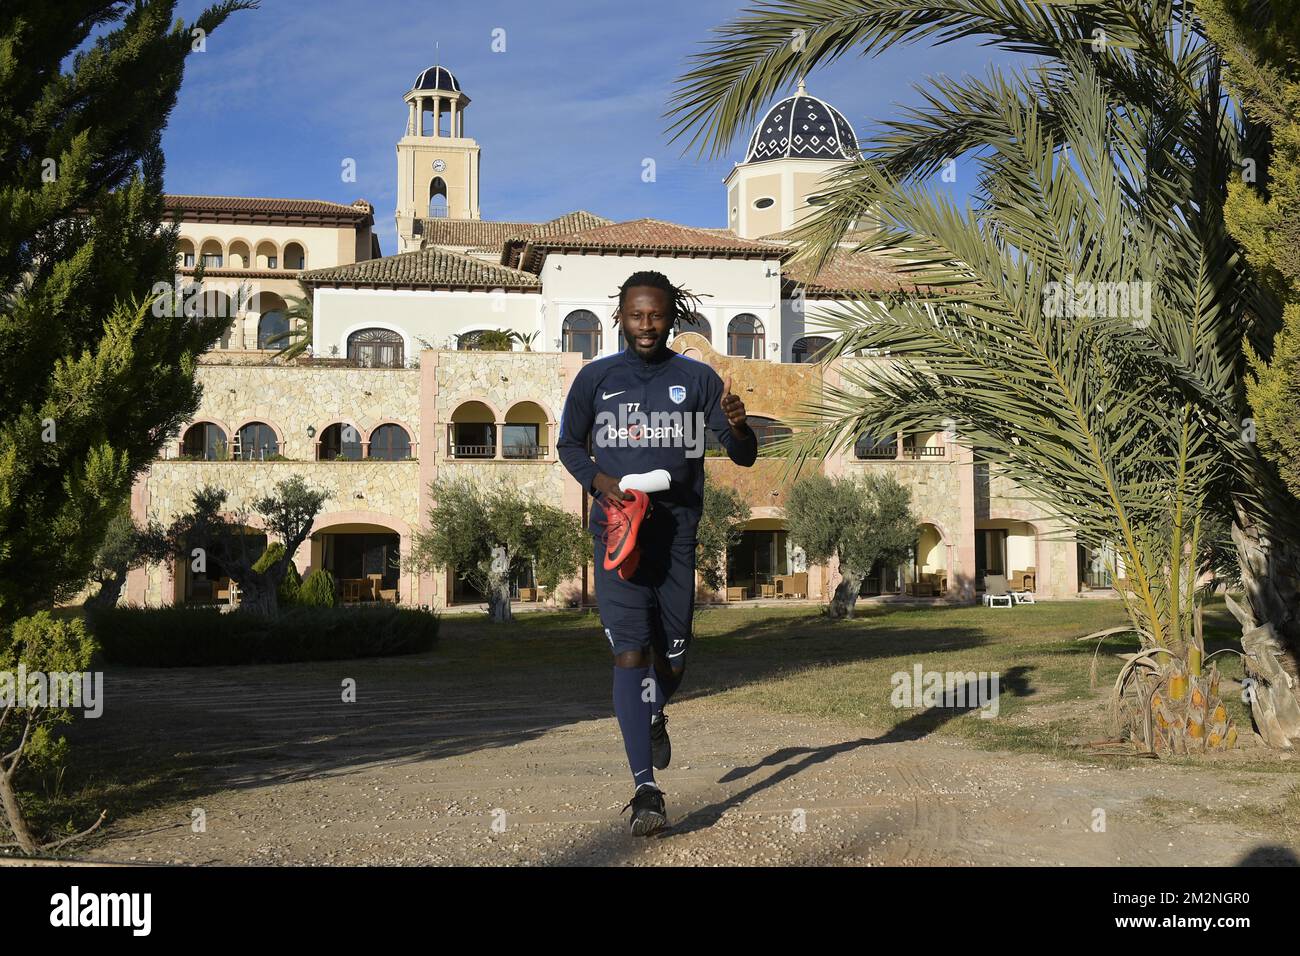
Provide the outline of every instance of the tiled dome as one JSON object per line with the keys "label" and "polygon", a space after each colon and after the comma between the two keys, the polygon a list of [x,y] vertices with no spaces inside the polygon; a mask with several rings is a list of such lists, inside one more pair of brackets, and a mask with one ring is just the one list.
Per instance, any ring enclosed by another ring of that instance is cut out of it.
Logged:
{"label": "tiled dome", "polygon": [[822,100],[806,93],[801,82],[795,95],[780,101],[771,108],[752,134],[744,162],[749,163],[782,158],[826,159],[847,160],[858,158],[855,135],[847,119],[837,110]]}
{"label": "tiled dome", "polygon": [[438,90],[460,92],[461,88],[457,79],[449,70],[440,66],[426,68],[418,77],[412,87],[413,90]]}

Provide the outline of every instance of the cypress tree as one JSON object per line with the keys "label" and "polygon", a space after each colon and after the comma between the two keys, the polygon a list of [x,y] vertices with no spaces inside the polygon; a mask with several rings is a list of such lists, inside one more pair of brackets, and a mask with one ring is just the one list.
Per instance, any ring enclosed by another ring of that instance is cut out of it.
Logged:
{"label": "cypress tree", "polygon": [[86,580],[98,544],[137,477],[174,429],[197,408],[196,360],[219,336],[224,319],[187,319],[181,309],[155,308],[151,296],[158,283],[175,282],[177,229],[164,223],[162,131],[176,100],[186,60],[233,11],[256,4],[234,0],[209,7],[190,25],[174,18],[175,1],[7,0],[0,7],[0,635],[6,634],[16,619],[74,593]]}

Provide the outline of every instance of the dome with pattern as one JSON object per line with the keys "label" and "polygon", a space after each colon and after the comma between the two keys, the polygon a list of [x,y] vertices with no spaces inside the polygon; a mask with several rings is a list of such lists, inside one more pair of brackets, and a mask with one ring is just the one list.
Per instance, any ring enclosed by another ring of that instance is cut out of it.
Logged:
{"label": "dome with pattern", "polygon": [[817,97],[807,94],[801,80],[796,94],[776,103],[757,126],[749,141],[745,163],[784,158],[850,160],[858,158],[856,135],[847,119],[836,109]]}
{"label": "dome with pattern", "polygon": [[460,92],[461,88],[457,79],[449,70],[440,66],[434,66],[426,69],[420,73],[412,87],[412,90],[438,90],[456,92]]}

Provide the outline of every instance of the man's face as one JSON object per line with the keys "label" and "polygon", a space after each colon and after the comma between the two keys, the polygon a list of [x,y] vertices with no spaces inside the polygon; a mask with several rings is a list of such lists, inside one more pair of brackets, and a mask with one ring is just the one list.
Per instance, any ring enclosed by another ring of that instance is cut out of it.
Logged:
{"label": "man's face", "polygon": [[621,327],[625,340],[639,357],[648,359],[656,355],[666,344],[673,320],[671,312],[671,300],[665,291],[654,287],[636,286],[627,290],[620,315]]}

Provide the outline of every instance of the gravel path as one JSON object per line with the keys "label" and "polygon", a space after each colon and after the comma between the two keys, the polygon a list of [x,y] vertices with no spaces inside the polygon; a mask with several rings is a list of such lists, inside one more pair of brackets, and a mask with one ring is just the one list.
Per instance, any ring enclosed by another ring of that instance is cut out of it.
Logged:
{"label": "gravel path", "polygon": [[[986,752],[946,738],[904,739],[830,721],[781,716],[700,697],[671,704],[674,765],[659,776],[668,796],[670,828],[653,839],[632,839],[619,812],[630,795],[629,777],[600,668],[570,680],[518,673],[508,679],[460,676],[432,655],[402,660],[183,671],[125,671],[109,674],[110,705],[101,721],[81,723],[75,746],[97,746],[105,760],[191,760],[195,797],[110,822],[104,841],[84,853],[87,859],[202,864],[512,864],[1201,865],[1296,863],[1300,848],[1280,846],[1276,836],[1223,822],[1219,811],[1279,803],[1294,778],[1289,774],[1212,772],[1152,762],[1125,769],[1030,755]],[[1156,813],[1147,798],[1197,804],[1197,812]],[[341,703],[339,686],[346,677],[357,680],[357,702]],[[191,813],[199,807],[207,818],[204,832],[192,832]],[[1098,811],[1105,811],[1104,831],[1094,829]]]}

